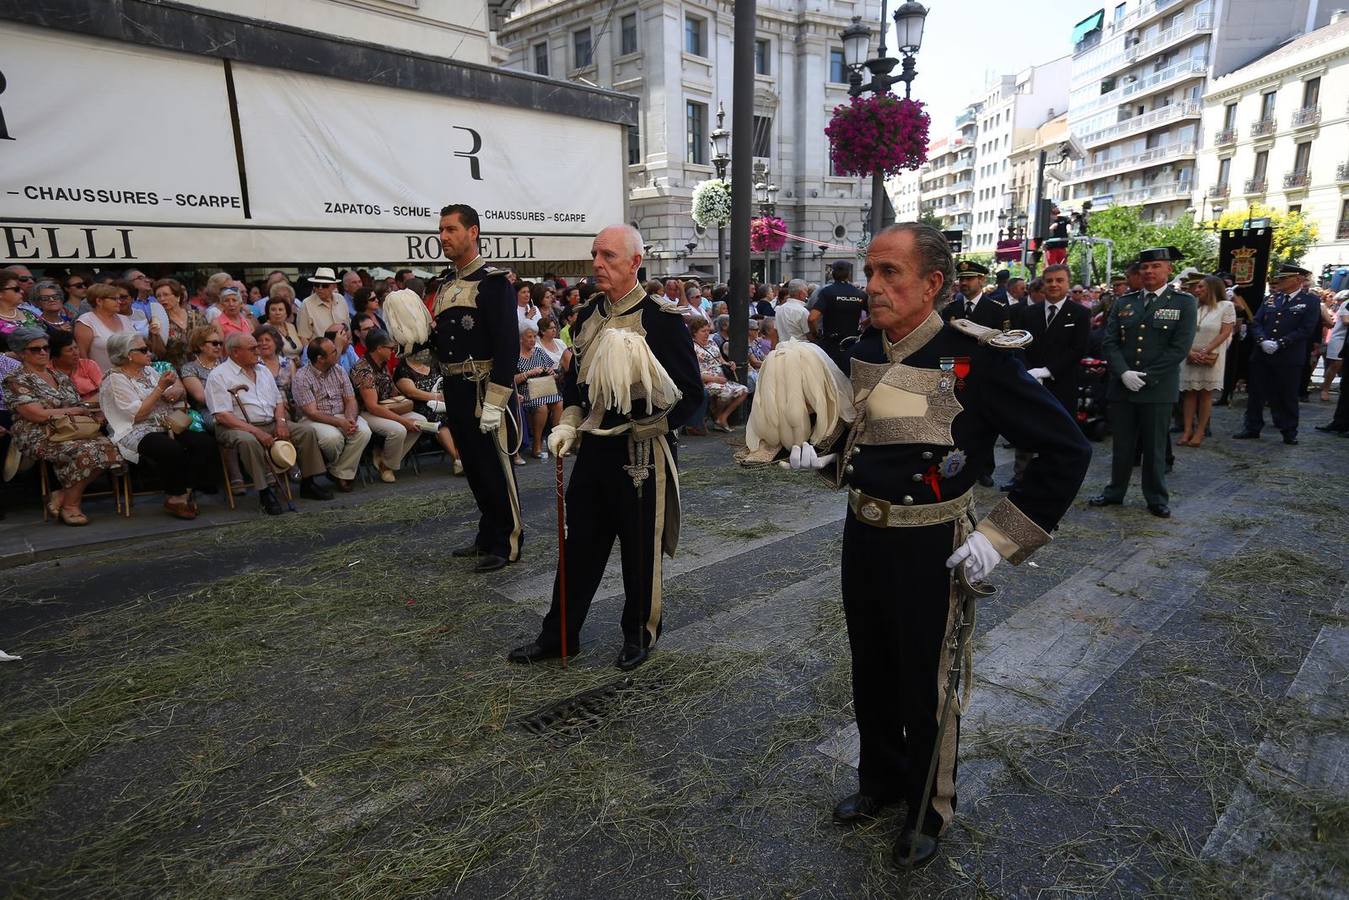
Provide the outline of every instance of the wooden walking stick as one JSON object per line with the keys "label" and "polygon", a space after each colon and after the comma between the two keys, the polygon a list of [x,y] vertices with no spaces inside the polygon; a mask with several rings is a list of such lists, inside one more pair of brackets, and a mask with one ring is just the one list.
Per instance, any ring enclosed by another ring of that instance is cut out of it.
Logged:
{"label": "wooden walking stick", "polygon": [[567,640],[566,594],[567,587],[566,574],[566,539],[563,464],[562,456],[558,454],[554,456],[556,464],[555,478],[557,501],[558,541],[558,578],[560,621],[560,646],[562,665],[566,668],[568,655]]}

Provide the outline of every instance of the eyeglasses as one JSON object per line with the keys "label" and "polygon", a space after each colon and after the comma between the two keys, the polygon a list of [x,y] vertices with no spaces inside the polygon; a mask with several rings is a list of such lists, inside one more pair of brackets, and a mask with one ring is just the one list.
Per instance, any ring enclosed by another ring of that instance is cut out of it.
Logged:
{"label": "eyeglasses", "polygon": [[68,281],[66,284],[67,289],[82,289],[88,286],[84,281]]}
{"label": "eyeglasses", "polygon": [[130,347],[128,352],[149,352],[149,348],[146,346]]}
{"label": "eyeglasses", "polygon": [[36,353],[49,353],[49,345],[42,345],[35,347],[29,347],[25,348],[25,352]]}
{"label": "eyeglasses", "polygon": [[0,286],[0,291],[9,291],[22,292],[20,288],[12,284],[8,284],[6,285]]}
{"label": "eyeglasses", "polygon": [[18,280],[22,282],[33,282],[35,279],[31,276],[17,276]]}
{"label": "eyeglasses", "polygon": [[46,302],[53,301],[60,302],[62,298],[57,295],[51,294],[49,295],[43,295],[38,298],[39,302]]}
{"label": "eyeglasses", "polygon": [[209,345],[222,346],[224,341],[219,340],[209,340],[202,343]]}
{"label": "eyeglasses", "polygon": [[116,299],[119,301],[124,300],[131,300],[131,295],[124,293],[116,295]]}

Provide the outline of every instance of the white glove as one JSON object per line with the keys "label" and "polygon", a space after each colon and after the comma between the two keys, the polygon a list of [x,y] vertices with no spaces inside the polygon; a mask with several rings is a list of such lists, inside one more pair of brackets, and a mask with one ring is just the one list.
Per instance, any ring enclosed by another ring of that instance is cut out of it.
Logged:
{"label": "white glove", "polygon": [[578,433],[574,426],[562,422],[552,428],[547,441],[548,450],[556,457],[563,457],[569,454],[577,443]]}
{"label": "white glove", "polygon": [[489,433],[497,429],[501,424],[504,412],[503,408],[492,404],[484,402],[480,419],[479,428],[482,433]]}
{"label": "white glove", "polygon": [[1028,374],[1032,377],[1042,382],[1052,377],[1049,369],[1045,367],[1039,367],[1028,370]]}
{"label": "white glove", "polygon": [[974,531],[964,543],[953,552],[946,562],[947,569],[953,569],[963,561],[968,579],[972,582],[982,581],[1002,559],[982,532]]}
{"label": "white glove", "polygon": [[1121,381],[1125,388],[1133,392],[1139,391],[1145,384],[1146,374],[1135,371],[1126,371],[1121,377]]}
{"label": "white glove", "polygon": [[823,456],[818,456],[814,447],[808,443],[792,446],[790,453],[789,461],[782,461],[780,465],[795,470],[816,470],[824,468],[834,462],[837,457],[837,453],[830,453]]}
{"label": "white glove", "polygon": [[1279,346],[1277,342],[1273,340],[1263,340],[1260,345],[1262,350],[1267,354],[1273,354],[1278,350]]}

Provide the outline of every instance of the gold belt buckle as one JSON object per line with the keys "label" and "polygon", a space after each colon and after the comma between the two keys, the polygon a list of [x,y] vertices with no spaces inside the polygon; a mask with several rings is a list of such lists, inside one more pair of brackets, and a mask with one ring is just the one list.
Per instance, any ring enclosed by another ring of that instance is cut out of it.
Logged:
{"label": "gold belt buckle", "polygon": [[887,501],[867,497],[863,494],[857,512],[858,516],[869,525],[880,527],[887,527],[890,520],[890,515],[892,504]]}

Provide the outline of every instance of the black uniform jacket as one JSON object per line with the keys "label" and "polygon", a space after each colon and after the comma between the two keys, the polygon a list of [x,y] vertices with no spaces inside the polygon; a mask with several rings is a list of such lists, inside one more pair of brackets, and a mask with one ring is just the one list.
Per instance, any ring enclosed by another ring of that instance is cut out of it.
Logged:
{"label": "black uniform jacket", "polygon": [[[1255,311],[1251,327],[1254,342],[1252,357],[1267,357],[1270,365],[1302,368],[1308,358],[1308,345],[1319,332],[1321,325],[1320,302],[1305,289],[1291,295],[1275,292],[1269,295]],[[1275,353],[1267,355],[1259,345],[1263,340],[1274,340],[1279,346]]]}
{"label": "black uniform jacket", "polygon": [[1004,435],[1019,448],[1038,453],[1006,499],[989,514],[1008,541],[992,541],[1002,555],[1015,563],[1046,540],[1075,497],[1090,463],[1091,447],[1062,405],[1028,374],[1015,352],[983,345],[932,314],[918,329],[887,350],[888,342],[880,331],[869,327],[852,350],[851,376],[862,419],[850,432],[851,453],[840,457],[843,482],[871,497],[906,506],[956,499],[971,489],[980,474],[988,470],[997,436]]}
{"label": "black uniform jacket", "polygon": [[[683,395],[669,410],[650,409],[645,400],[635,398],[632,414],[622,415],[613,410],[606,410],[600,424],[601,429],[611,429],[631,420],[646,420],[664,413],[668,431],[680,427],[703,403],[702,377],[686,322],[677,305],[661,297],[647,295],[640,284],[616,303],[602,293],[593,295],[578,311],[571,331],[574,343],[572,364],[565,374],[562,396],[568,414],[564,414],[564,420],[576,425],[591,415],[588,385],[579,382],[580,360],[602,327],[640,327],[653,354]],[[580,419],[576,421],[573,409],[580,409]]]}
{"label": "black uniform jacket", "polygon": [[1012,309],[1005,300],[996,299],[989,294],[982,295],[975,306],[973,314],[967,314],[967,304],[964,297],[957,293],[941,312],[942,319],[948,322],[956,318],[964,318],[986,327],[1004,330],[1012,327],[1011,321]]}
{"label": "black uniform jacket", "polygon": [[1016,326],[1032,334],[1033,341],[1024,353],[1025,369],[1048,368],[1052,376],[1044,385],[1070,413],[1076,411],[1081,359],[1087,355],[1090,337],[1091,315],[1085,307],[1073,300],[1064,300],[1048,328],[1045,323],[1045,306],[1042,302],[1017,309]]}
{"label": "black uniform jacket", "polygon": [[438,357],[443,364],[491,361],[489,400],[499,406],[504,406],[503,395],[508,399],[513,390],[519,352],[519,329],[514,288],[506,277],[506,271],[486,264],[482,257],[477,257],[440,288],[433,308],[436,330],[432,337]]}

